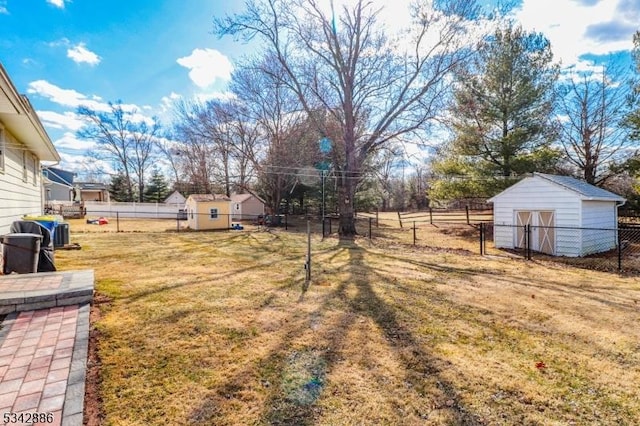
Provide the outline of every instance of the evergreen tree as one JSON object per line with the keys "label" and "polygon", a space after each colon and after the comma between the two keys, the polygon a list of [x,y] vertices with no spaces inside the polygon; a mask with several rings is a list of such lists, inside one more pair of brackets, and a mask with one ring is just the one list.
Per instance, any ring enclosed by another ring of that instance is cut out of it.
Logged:
{"label": "evergreen tree", "polygon": [[[434,189],[448,188],[444,193],[430,194],[436,198],[446,197],[448,191],[459,196],[487,196],[512,183],[508,177],[536,171],[552,171],[560,159],[560,152],[551,148],[556,132],[552,120],[554,86],[559,74],[559,67],[554,63],[549,41],[542,34],[525,32],[522,28],[509,24],[481,43],[471,67],[459,73],[453,100],[451,127],[454,136],[447,148],[441,151],[444,155],[434,164],[434,168],[448,177],[464,173],[465,179],[436,183]],[[476,179],[470,185],[468,173]]]}
{"label": "evergreen tree", "polygon": [[115,201],[122,202],[130,202],[135,201],[135,194],[130,191],[131,187],[128,183],[127,177],[123,171],[119,170],[117,174],[111,176],[111,181],[109,185],[109,191],[111,199]]}
{"label": "evergreen tree", "polygon": [[145,202],[163,202],[169,194],[168,184],[164,175],[156,168],[154,168],[149,182],[145,189],[143,198]]}

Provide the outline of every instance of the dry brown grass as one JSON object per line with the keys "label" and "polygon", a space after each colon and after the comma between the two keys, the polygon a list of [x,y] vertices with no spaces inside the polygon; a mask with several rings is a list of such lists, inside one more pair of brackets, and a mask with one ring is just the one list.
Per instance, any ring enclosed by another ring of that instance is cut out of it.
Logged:
{"label": "dry brown grass", "polygon": [[500,258],[483,258],[470,253],[473,243],[454,234],[437,237],[450,242],[451,250],[434,250],[406,245],[405,235],[340,245],[336,239],[314,237],[313,283],[303,292],[305,235],[298,233],[248,231],[213,233],[76,233],[72,224],[72,241],[83,245],[83,251],[57,252],[57,264],[65,269],[95,268],[98,291],[114,299],[95,326],[100,329],[101,389],[107,425],[152,424],[316,424],[337,425],[370,424],[634,424],[640,415],[637,385],[640,375],[640,285],[636,279],[566,267]]}

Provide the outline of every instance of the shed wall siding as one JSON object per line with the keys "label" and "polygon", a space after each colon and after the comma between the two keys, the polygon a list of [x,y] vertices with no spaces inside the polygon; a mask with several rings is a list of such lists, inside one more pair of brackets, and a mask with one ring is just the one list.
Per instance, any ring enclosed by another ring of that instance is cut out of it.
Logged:
{"label": "shed wall siding", "polygon": [[[260,200],[255,197],[252,197],[241,203],[236,202],[232,202],[232,215],[234,220],[252,220],[256,219],[258,215],[264,215],[264,204]],[[236,210],[236,206],[239,204],[240,208]]]}
{"label": "shed wall siding", "polygon": [[583,201],[583,216],[582,227],[587,228],[600,228],[600,230],[582,230],[582,248],[581,255],[586,255],[611,250],[617,247],[617,232],[613,230],[617,228],[616,218],[617,218],[615,202],[595,201]]}
{"label": "shed wall siding", "polygon": [[[230,214],[231,202],[227,201],[215,201],[195,202],[192,200],[188,200],[186,205],[187,211],[187,224],[191,229],[198,230],[228,229],[230,226]],[[217,208],[218,210],[218,218],[214,219],[210,219],[210,209]]]}
{"label": "shed wall siding", "polygon": [[[495,246],[501,248],[513,248],[515,239],[515,228],[510,227],[516,224],[515,219],[515,211],[554,211],[555,226],[577,227],[580,223],[580,199],[576,194],[540,179],[531,178],[521,182],[513,191],[508,191],[494,201],[494,223],[498,225],[511,225],[509,226],[494,226],[494,238]],[[576,247],[579,242],[580,235],[575,236],[573,232],[566,232],[569,230],[558,230],[555,234],[556,246],[556,252],[560,255],[578,256],[580,251]]]}
{"label": "shed wall siding", "polygon": [[26,151],[27,181],[24,181],[23,170],[23,154],[24,150],[16,147],[19,143],[5,128],[3,132],[5,140],[5,163],[4,172],[0,172],[0,235],[8,233],[12,222],[19,219],[24,215],[42,215],[42,193],[39,160],[34,161],[32,152]]}

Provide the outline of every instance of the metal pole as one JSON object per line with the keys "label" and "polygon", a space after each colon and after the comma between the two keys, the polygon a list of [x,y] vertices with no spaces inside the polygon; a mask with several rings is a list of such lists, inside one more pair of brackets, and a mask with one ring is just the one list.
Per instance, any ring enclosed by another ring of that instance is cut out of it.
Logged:
{"label": "metal pole", "polygon": [[416,245],[416,223],[414,220],[413,225],[413,245]]}
{"label": "metal pole", "polygon": [[379,210],[380,209],[376,208],[376,228],[380,227],[379,226]]}
{"label": "metal pole", "polygon": [[526,254],[527,260],[531,260],[531,225],[525,225],[526,235]]}
{"label": "metal pole", "polygon": [[466,215],[466,219],[467,225],[470,225],[469,208],[468,204],[467,206],[465,206]]}
{"label": "metal pole", "polygon": [[[324,223],[325,211],[325,171],[323,168],[322,173],[322,217]],[[324,234],[323,232],[323,236],[324,238]]]}
{"label": "metal pole", "polygon": [[483,255],[483,246],[484,228],[482,221],[479,226],[480,238],[480,255]]}
{"label": "metal pole", "polygon": [[288,226],[287,215],[288,217],[287,213],[284,214],[285,230],[288,230]]}
{"label": "metal pole", "polygon": [[618,235],[617,236],[617,243],[618,271],[622,271],[622,253],[620,229],[618,227],[617,231]]}
{"label": "metal pole", "polygon": [[306,274],[306,284],[308,285],[311,279],[311,229],[310,220],[307,220],[307,251]]}
{"label": "metal pole", "polygon": [[323,240],[326,235],[326,228],[325,223],[325,219],[323,216],[322,221],[322,236]]}
{"label": "metal pole", "polygon": [[433,225],[433,214],[431,206],[429,209],[430,224]]}
{"label": "metal pole", "polygon": [[119,221],[119,213],[117,210],[116,214],[117,230],[117,232],[120,232]]}
{"label": "metal pole", "polygon": [[180,219],[179,214],[176,214],[177,231],[178,233],[180,230]]}
{"label": "metal pole", "polygon": [[372,222],[373,218],[369,217],[369,237],[370,241],[372,237]]}

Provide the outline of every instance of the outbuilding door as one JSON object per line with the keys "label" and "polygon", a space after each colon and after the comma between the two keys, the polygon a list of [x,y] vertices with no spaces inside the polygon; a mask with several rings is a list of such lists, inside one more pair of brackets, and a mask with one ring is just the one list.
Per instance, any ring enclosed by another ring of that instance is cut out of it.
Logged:
{"label": "outbuilding door", "polygon": [[538,247],[533,249],[544,253],[554,255],[555,253],[555,244],[554,213],[553,211],[541,211],[537,213],[538,224],[537,233],[537,243]]}
{"label": "outbuilding door", "polygon": [[533,212],[529,211],[516,211],[516,219],[515,248],[526,248],[526,236],[524,228],[525,225],[532,225]]}
{"label": "outbuilding door", "polygon": [[516,231],[514,235],[516,248],[526,248],[526,237],[524,227],[526,225],[532,225],[530,246],[532,250],[548,254],[555,254],[555,234],[554,230],[555,222],[555,216],[553,211],[515,211]]}

